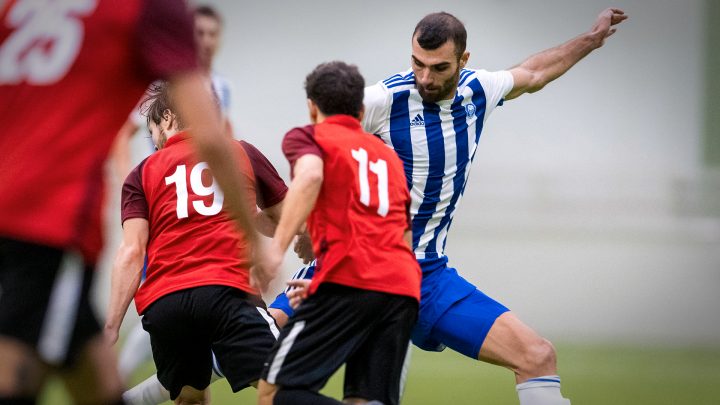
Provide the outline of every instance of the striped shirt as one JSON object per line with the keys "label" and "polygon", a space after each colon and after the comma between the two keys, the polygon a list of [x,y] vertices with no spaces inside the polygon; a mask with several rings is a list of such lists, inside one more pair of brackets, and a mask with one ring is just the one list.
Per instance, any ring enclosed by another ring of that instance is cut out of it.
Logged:
{"label": "striped shirt", "polygon": [[403,162],[407,181],[412,200],[411,211],[413,234],[413,249],[418,260],[439,258],[444,256],[447,233],[466,185],[470,168],[485,121],[496,106],[501,105],[503,97],[513,88],[513,78],[509,71],[489,72],[482,70],[461,69],[455,98],[432,103],[424,103],[415,85],[415,79],[412,70],[396,74],[365,89],[363,126],[366,131],[375,134],[396,151]]}

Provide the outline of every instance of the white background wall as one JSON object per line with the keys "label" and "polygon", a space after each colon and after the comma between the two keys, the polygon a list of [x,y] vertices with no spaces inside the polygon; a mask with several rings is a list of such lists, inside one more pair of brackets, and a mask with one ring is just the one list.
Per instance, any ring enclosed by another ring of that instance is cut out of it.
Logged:
{"label": "white background wall", "polygon": [[[514,100],[497,109],[485,127],[466,193],[449,238],[448,251],[452,264],[484,291],[509,306],[538,331],[558,341],[592,341],[720,344],[720,219],[692,209],[704,195],[693,192],[703,175],[700,163],[701,149],[704,1],[694,0],[548,1],[515,0],[465,1],[305,1],[247,2],[215,0],[226,19],[224,42],[215,67],[234,83],[232,118],[238,134],[261,148],[287,179],[287,166],[280,150],[280,139],[288,129],[307,123],[303,78],[320,62],[338,59],[357,64],[369,84],[409,67],[410,37],[416,22],[429,12],[444,10],[456,15],[467,24],[471,67],[495,70],[511,67],[531,54],[560,43],[590,28],[599,12],[610,5],[624,9],[630,16],[603,48],[590,55],[559,80],[537,93]],[[286,268],[289,274],[298,263],[290,260]]]}

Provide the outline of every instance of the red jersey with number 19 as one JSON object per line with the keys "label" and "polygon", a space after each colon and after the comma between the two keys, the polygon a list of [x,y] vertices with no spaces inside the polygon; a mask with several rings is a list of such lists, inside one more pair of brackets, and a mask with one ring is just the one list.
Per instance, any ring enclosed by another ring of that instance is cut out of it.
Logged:
{"label": "red jersey with number 19", "polygon": [[19,1],[0,1],[0,165],[0,236],[65,249],[80,250],[88,263],[94,263],[102,246],[101,213],[103,194],[103,166],[114,137],[151,80],[182,74],[195,69],[197,64],[191,17],[183,0],[93,0]]}
{"label": "red jersey with number 19", "polygon": [[316,125],[293,129],[284,137],[283,150],[292,167],[302,155],[314,154],[323,158],[323,184],[317,201],[308,219],[308,226],[318,264],[308,293],[313,294],[321,283],[328,282],[363,289],[420,298],[421,271],[415,257],[403,238],[404,232],[410,229],[409,212],[410,199],[402,163],[392,150],[377,138],[363,131],[358,120],[347,115],[335,115]]}
{"label": "red jersey with number 19", "polygon": [[[135,295],[136,307],[140,315],[155,300],[172,292],[205,285],[221,285],[234,287],[253,294],[259,294],[249,284],[249,264],[246,240],[223,210],[223,195],[213,179],[206,163],[197,161],[191,144],[186,134],[182,133],[170,137],[163,148],[149,157],[131,172],[124,184],[122,196],[122,222],[135,217],[148,219],[150,232],[147,249],[148,265],[145,280]],[[236,151],[247,189],[244,194],[247,198],[248,209],[255,210],[255,182],[252,168],[247,156],[240,143],[236,142]]]}

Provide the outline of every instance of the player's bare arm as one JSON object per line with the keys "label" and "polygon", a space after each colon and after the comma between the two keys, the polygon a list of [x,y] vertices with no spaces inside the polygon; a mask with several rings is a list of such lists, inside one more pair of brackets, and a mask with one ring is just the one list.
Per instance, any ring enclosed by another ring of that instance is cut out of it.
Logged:
{"label": "player's bare arm", "polygon": [[299,158],[294,167],[294,177],[284,201],[284,206],[280,220],[269,249],[264,257],[260,258],[261,264],[253,268],[251,272],[251,281],[254,287],[266,292],[270,281],[274,279],[281,264],[285,252],[295,236],[302,227],[315,204],[323,182],[323,162],[320,157],[309,154]]}
{"label": "player's bare arm", "polygon": [[265,208],[258,212],[255,217],[255,223],[258,231],[263,235],[268,237],[272,237],[279,222],[283,206],[283,201],[282,201],[272,206]]}
{"label": "player's bare arm", "polygon": [[111,278],[111,291],[104,332],[109,342],[113,344],[117,341],[120,327],[129,306],[139,286],[149,234],[149,222],[143,218],[130,218],[123,223],[123,239],[117,253],[113,266]]}
{"label": "player's bare arm", "polygon": [[508,100],[515,98],[523,94],[536,92],[565,73],[574,65],[594,50],[601,47],[607,38],[614,34],[617,28],[615,26],[628,18],[624,11],[616,8],[609,8],[601,12],[591,30],[559,46],[545,50],[530,57],[520,64],[510,69],[514,82],[513,88],[504,99]]}
{"label": "player's bare arm", "polygon": [[257,237],[251,213],[244,203],[243,188],[243,180],[240,168],[237,164],[231,139],[225,136],[223,121],[215,105],[211,94],[205,83],[205,79],[202,74],[197,72],[181,75],[173,78],[170,83],[177,95],[177,106],[180,113],[185,118],[201,161],[207,162],[215,178],[223,191],[227,209],[246,237],[257,257],[262,255],[257,251],[262,248],[257,242]]}

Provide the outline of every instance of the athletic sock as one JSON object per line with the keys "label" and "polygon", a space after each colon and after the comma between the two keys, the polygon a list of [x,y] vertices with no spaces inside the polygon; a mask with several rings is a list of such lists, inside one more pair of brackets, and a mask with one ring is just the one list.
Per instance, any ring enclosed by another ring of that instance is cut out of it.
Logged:
{"label": "athletic sock", "polygon": [[520,402],[520,405],[570,405],[570,401],[562,396],[560,389],[560,377],[555,375],[532,378],[516,386]]}
{"label": "athletic sock", "polygon": [[310,391],[300,390],[290,390],[281,388],[275,395],[273,402],[273,405],[342,405],[343,403],[332,398],[321,395],[321,394]]}
{"label": "athletic sock", "polygon": [[170,395],[169,391],[165,389],[159,381],[156,374],[155,374],[129,390],[123,394],[123,400],[130,405],[156,405],[170,400]]}

